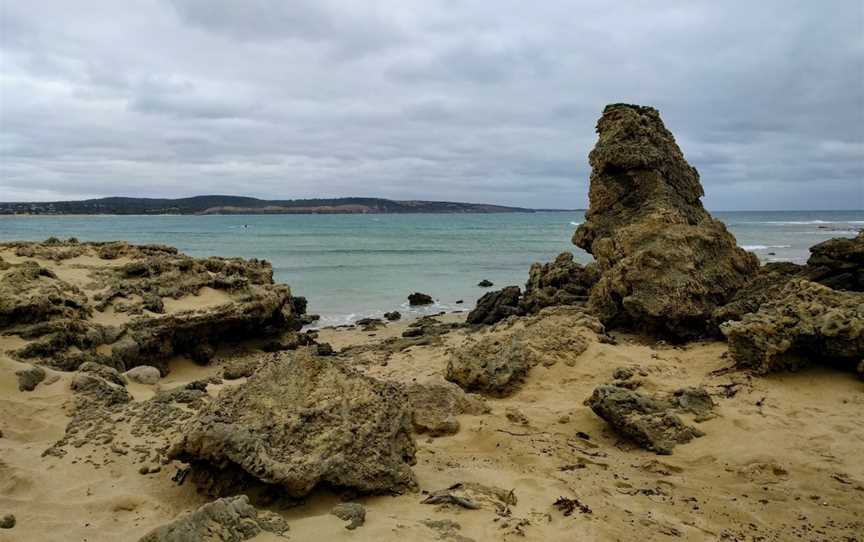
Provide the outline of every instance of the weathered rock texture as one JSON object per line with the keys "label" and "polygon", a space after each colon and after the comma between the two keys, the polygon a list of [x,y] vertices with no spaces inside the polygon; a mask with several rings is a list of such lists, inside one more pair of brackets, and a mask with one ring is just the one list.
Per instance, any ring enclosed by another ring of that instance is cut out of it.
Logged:
{"label": "weathered rock texture", "polygon": [[288,525],[282,517],[267,511],[259,511],[250,504],[246,496],[241,495],[217,500],[204,505],[193,512],[165,525],[158,527],[140,539],[139,542],[240,542],[251,539],[263,532],[270,532],[280,535],[288,530]]}
{"label": "weathered rock texture", "polygon": [[184,428],[184,437],[171,448],[170,456],[191,463],[194,481],[212,493],[235,492],[256,482],[275,486],[289,496],[303,496],[322,483],[367,493],[397,492],[415,487],[415,480],[410,466],[414,463],[415,447],[411,431],[411,409],[402,391],[394,385],[367,377],[334,361],[299,351],[295,356],[281,358],[255,373],[245,384],[225,390]]}
{"label": "weathered rock texture", "polygon": [[836,238],[825,241],[810,248],[811,255],[807,262],[810,269],[809,275],[810,279],[835,289],[858,291],[864,291],[864,229],[854,238]]}
{"label": "weathered rock texture", "polygon": [[467,414],[477,415],[489,413],[490,409],[481,398],[471,394],[467,394],[457,385],[447,382],[426,384],[414,383],[407,387],[406,391],[408,399],[413,409],[413,425],[416,432],[439,436],[458,433],[460,426],[456,415]]}
{"label": "weathered rock texture", "polygon": [[573,242],[594,256],[600,278],[590,294],[589,305],[604,323],[643,329],[685,339],[711,334],[716,328],[712,318],[713,311],[745,284],[758,268],[757,257],[737,247],[735,239],[720,221],[714,220],[701,204],[703,192],[697,171],[687,163],[672,134],[668,131],[655,108],[623,104],[606,106],[597,126],[599,140],[588,157],[592,168],[589,194],[590,204],[585,221],[574,234]]}
{"label": "weathered rock texture", "polygon": [[506,396],[516,391],[524,380],[531,368],[539,364],[550,365],[560,362],[571,364],[586,350],[595,334],[604,332],[603,326],[594,318],[577,307],[551,307],[540,311],[537,315],[514,322],[502,322],[491,328],[478,338],[469,338],[464,345],[451,353],[447,366],[445,378],[457,384],[467,391],[474,391],[495,396]]}
{"label": "weathered rock texture", "polygon": [[671,454],[675,445],[685,443],[704,434],[699,429],[685,424],[674,410],[696,411],[704,416],[714,405],[705,392],[697,393],[692,390],[684,390],[675,401],[652,397],[615,385],[603,385],[595,389],[592,395],[586,402],[596,414],[612,426],[615,431],[628,438],[641,447],[662,454]]}
{"label": "weathered rock texture", "polygon": [[[45,243],[0,243],[0,250],[14,251],[17,256],[50,260],[56,272],[33,260],[5,264],[0,272],[0,333],[19,336],[29,343],[15,352],[17,357],[36,361],[60,370],[75,370],[84,362],[91,361],[124,371],[141,364],[156,365],[164,374],[166,359],[174,355],[186,355],[200,362],[208,362],[219,342],[245,339],[295,330],[301,328],[305,299],[292,297],[288,286],[273,283],[272,267],[265,261],[220,258],[196,259],[180,254],[174,248],[155,245],[134,246],[124,243],[86,243],[53,240]],[[171,311],[165,307],[177,300],[190,302],[186,310],[181,302]],[[195,298],[201,294],[210,296],[214,300],[203,304]]]}
{"label": "weathered rock texture", "polygon": [[724,323],[721,328],[729,343],[730,352],[738,366],[751,369],[758,373],[799,367],[810,362],[829,362],[848,366],[853,369],[864,357],[864,293],[839,291],[802,279],[797,279],[789,282],[776,298],[762,305],[757,312],[745,315],[740,321]]}
{"label": "weathered rock texture", "polygon": [[523,313],[532,314],[543,308],[551,306],[574,305],[584,304],[587,300],[591,289],[598,279],[596,269],[594,265],[583,266],[574,261],[572,253],[566,252],[561,254],[552,262],[543,264],[534,262],[529,272],[529,278],[525,287],[525,293],[520,303]]}
{"label": "weathered rock texture", "polygon": [[475,308],[469,313],[466,320],[468,324],[478,324],[491,325],[508,317],[523,314],[519,304],[522,293],[518,286],[509,286],[500,290],[489,292],[483,295],[478,301]]}

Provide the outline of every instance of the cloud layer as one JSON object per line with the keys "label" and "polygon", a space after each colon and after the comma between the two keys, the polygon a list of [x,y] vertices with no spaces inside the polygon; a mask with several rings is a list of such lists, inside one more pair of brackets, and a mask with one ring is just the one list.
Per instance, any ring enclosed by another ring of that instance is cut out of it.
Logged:
{"label": "cloud layer", "polygon": [[325,0],[143,0],[139,2],[0,0],[0,201],[70,199],[111,195],[174,196],[217,193],[286,198],[359,195],[409,199],[444,199],[546,207],[582,207],[587,204],[588,152],[595,142],[594,125],[604,104],[623,101],[657,106],[690,161],[701,171],[708,206],[715,209],[864,208],[864,8],[858,0],[830,2],[608,2],[437,0],[424,2]]}

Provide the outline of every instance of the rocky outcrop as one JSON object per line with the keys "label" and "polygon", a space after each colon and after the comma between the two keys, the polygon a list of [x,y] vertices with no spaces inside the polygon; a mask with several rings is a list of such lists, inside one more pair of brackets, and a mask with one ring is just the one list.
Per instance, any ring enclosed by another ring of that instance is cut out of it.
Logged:
{"label": "rocky outcrop", "polygon": [[590,204],[585,221],[574,234],[573,242],[594,256],[599,278],[590,295],[589,306],[604,323],[669,335],[678,340],[713,334],[716,329],[713,318],[714,309],[722,305],[756,273],[759,263],[754,255],[739,248],[721,221],[714,220],[701,204],[703,192],[697,171],[687,163],[672,134],[666,128],[655,108],[615,103],[606,107],[597,125],[599,140],[588,157],[592,168],[589,194]]}
{"label": "rocky outcrop", "polygon": [[523,312],[527,314],[533,314],[546,307],[555,306],[584,304],[588,299],[591,287],[595,284],[598,278],[594,265],[583,266],[574,261],[572,253],[566,252],[561,254],[552,262],[543,264],[535,262],[531,267],[523,296],[520,303]]}
{"label": "rocky outcrop", "polygon": [[696,411],[704,416],[713,407],[713,403],[705,391],[682,390],[675,402],[657,397],[650,397],[623,387],[612,385],[602,385],[595,389],[592,395],[586,402],[593,412],[605,421],[617,432],[641,447],[659,454],[671,454],[675,445],[685,443],[704,434],[700,429],[685,424],[674,410]]}
{"label": "rocky outcrop", "polygon": [[468,324],[475,324],[490,325],[509,317],[523,314],[520,306],[521,290],[518,286],[509,286],[500,290],[489,292],[483,295],[477,302],[476,306],[468,315],[466,320]]}
{"label": "rocky outcrop", "polygon": [[802,279],[789,281],[775,299],[763,304],[757,312],[745,315],[740,321],[723,323],[721,329],[729,344],[730,353],[738,366],[762,373],[798,367],[811,362],[829,362],[855,368],[864,357],[864,293],[839,291]]}
{"label": "rocky outcrop", "polygon": [[233,497],[221,499],[205,504],[198,509],[152,531],[140,539],[139,542],[241,542],[255,537],[263,532],[268,532],[281,535],[289,530],[287,522],[279,515],[268,511],[259,511],[249,503],[248,497],[241,495]]}
{"label": "rocky outcrop", "polygon": [[548,366],[560,362],[571,364],[588,348],[593,337],[605,331],[598,320],[576,307],[550,307],[529,318],[513,322],[502,322],[491,328],[477,338],[470,338],[460,347],[451,352],[444,378],[457,384],[466,391],[498,396],[510,395],[519,388],[533,366],[542,364]]}
{"label": "rocky outcrop", "polygon": [[834,289],[857,291],[864,291],[864,229],[854,238],[836,238],[825,241],[810,248],[811,255],[807,262],[810,269],[808,278]]}
{"label": "rocky outcrop", "polygon": [[430,295],[423,293],[415,292],[408,295],[409,305],[414,306],[419,306],[432,304],[434,301]]}
{"label": "rocky outcrop", "polygon": [[[62,261],[65,257],[50,255],[72,248],[76,256],[88,257],[76,261],[74,273],[64,273],[71,262],[55,265],[56,272],[33,261],[6,265],[0,281],[0,332],[19,336],[29,342],[13,354],[61,370],[75,370],[86,361],[106,365],[122,372],[141,364],[156,365],[164,374],[167,370],[166,361],[171,356],[184,355],[204,364],[213,356],[218,343],[298,331],[302,325],[305,299],[292,296],[288,286],[273,283],[272,268],[266,261],[229,258],[195,259],[179,253],[174,248],[155,245],[136,246],[125,243],[83,243],[55,240],[50,242],[0,244],[0,249],[35,255],[45,260]],[[106,261],[102,265],[92,263],[97,257]]]}
{"label": "rocky outcrop", "polygon": [[46,372],[43,368],[36,366],[30,366],[30,367],[16,371],[15,373],[18,380],[18,387],[19,391],[33,391],[39,383],[45,380],[46,376]]}
{"label": "rocky outcrop", "polygon": [[410,467],[414,462],[415,447],[411,431],[411,409],[403,393],[397,386],[367,377],[337,362],[299,351],[296,355],[281,357],[256,372],[245,384],[221,391],[220,397],[203,409],[183,430],[183,438],[172,447],[169,456],[192,464],[193,481],[214,494],[230,493],[265,484],[292,497],[306,496],[318,483],[367,493],[392,493],[416,487],[416,482]]}
{"label": "rocky outcrop", "polygon": [[431,436],[440,436],[458,433],[460,426],[456,416],[464,414],[479,415],[488,413],[490,409],[481,398],[471,394],[467,394],[458,386],[448,382],[427,384],[414,383],[406,388],[408,400],[413,409],[413,427],[417,433],[427,433]]}
{"label": "rocky outcrop", "polygon": [[736,321],[742,319],[745,315],[756,311],[765,303],[777,297],[789,281],[806,274],[806,267],[789,262],[774,262],[762,266],[754,277],[743,287],[734,293],[723,306],[717,308],[714,312],[714,319],[718,325],[726,321]]}

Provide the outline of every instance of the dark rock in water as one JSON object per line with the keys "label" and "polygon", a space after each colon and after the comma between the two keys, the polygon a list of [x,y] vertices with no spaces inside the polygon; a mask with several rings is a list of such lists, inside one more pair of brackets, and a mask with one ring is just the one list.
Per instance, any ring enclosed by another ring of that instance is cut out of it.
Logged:
{"label": "dark rock in water", "polygon": [[46,372],[43,368],[36,366],[31,366],[27,368],[19,370],[15,372],[18,380],[18,385],[19,391],[33,391],[39,383],[46,379]]}
{"label": "dark rock in water", "polygon": [[717,333],[712,313],[748,282],[758,269],[758,261],[754,254],[741,250],[722,222],[713,219],[700,202],[703,192],[697,171],[686,162],[672,135],[665,127],[655,108],[615,103],[606,107],[597,125],[599,140],[588,157],[592,167],[589,194],[590,204],[585,221],[574,234],[573,242],[594,256],[599,279],[590,292],[589,305],[603,323],[641,329],[650,332],[666,334],[676,339],[689,339]]}
{"label": "dark rock in water", "polygon": [[229,494],[265,486],[293,497],[305,496],[318,484],[370,493],[392,493],[417,487],[410,465],[415,463],[415,447],[411,431],[411,408],[399,387],[363,375],[339,362],[299,352],[259,369],[246,383],[224,390],[183,428],[183,437],[172,446],[168,456],[191,464],[193,481],[212,494]]}
{"label": "dark rock in water", "polygon": [[438,384],[424,384],[414,383],[407,387],[406,392],[410,403],[413,409],[413,425],[416,432],[421,433],[427,433],[431,436],[439,436],[458,433],[460,425],[456,415],[465,414],[481,415],[491,411],[483,399],[474,395],[465,393],[459,386],[446,382]]}
{"label": "dark rock in water", "polygon": [[494,286],[494,283],[488,280],[488,279],[484,279],[478,283],[478,286],[481,287],[486,288]]}
{"label": "dark rock in water", "polygon": [[287,522],[280,516],[272,512],[256,510],[244,495],[216,500],[204,505],[193,512],[155,529],[140,539],[139,542],[241,542],[255,537],[264,531],[280,535],[290,530]]}
{"label": "dark rock in water", "polygon": [[414,292],[408,296],[409,305],[414,306],[419,306],[432,304],[434,301],[432,297],[426,294],[418,292]]}
{"label": "dark rock in water", "polygon": [[501,290],[489,292],[483,295],[478,301],[475,308],[468,314],[466,322],[470,324],[478,324],[491,325],[508,317],[518,315],[522,313],[519,302],[521,297],[521,289],[517,286],[508,286]]}
{"label": "dark rock in water", "polygon": [[401,319],[401,313],[397,311],[393,311],[391,312],[387,312],[384,314],[384,318],[389,321],[397,321]]}
{"label": "dark rock in water", "polygon": [[815,281],[832,288],[841,290],[864,291],[864,229],[854,238],[836,238],[825,241],[810,248],[811,255],[807,262],[810,269],[809,278]]}
{"label": "dark rock in water", "polygon": [[840,291],[802,279],[789,281],[775,299],[763,304],[757,312],[745,315],[740,321],[724,323],[721,328],[729,344],[730,353],[739,367],[751,369],[759,374],[784,369],[793,369],[814,361],[830,362],[854,368],[864,357],[864,293]]}
{"label": "dark rock in water", "polygon": [[16,523],[16,517],[12,514],[5,514],[0,520],[0,529],[11,529],[15,527]]}
{"label": "dark rock in water", "polygon": [[586,402],[592,411],[607,422],[619,433],[643,448],[662,454],[671,454],[674,447],[678,444],[682,444],[703,435],[701,431],[685,424],[673,411],[674,405],[667,401],[650,397],[622,387],[610,385],[602,385],[595,389],[592,395]]}
{"label": "dark rock in water", "polygon": [[574,261],[572,253],[566,252],[560,254],[553,262],[544,264],[536,263],[532,265],[521,302],[523,313],[534,314],[544,307],[582,304],[587,301],[591,287],[597,282],[598,276],[595,266],[582,266]]}
{"label": "dark rock in water", "polygon": [[460,299],[454,302],[457,304],[461,304],[464,303],[464,300],[462,299]]}
{"label": "dark rock in water", "polygon": [[362,504],[356,503],[340,503],[333,507],[330,513],[335,516],[344,521],[349,522],[345,527],[349,530],[353,530],[365,524],[366,514],[366,509]]}

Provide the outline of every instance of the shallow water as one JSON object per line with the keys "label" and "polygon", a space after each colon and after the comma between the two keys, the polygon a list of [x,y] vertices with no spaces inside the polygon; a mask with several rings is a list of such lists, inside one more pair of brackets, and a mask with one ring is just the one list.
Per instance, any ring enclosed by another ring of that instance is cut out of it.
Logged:
{"label": "shallow water", "polygon": [[[589,262],[591,257],[570,243],[571,234],[584,217],[582,212],[545,212],[529,214],[395,215],[110,216],[0,217],[0,240],[43,240],[51,235],[62,238],[73,236],[83,240],[126,240],[136,243],[161,243],[175,246],[193,256],[219,255],[263,258],[273,263],[276,280],[290,284],[294,293],[308,297],[311,312],[322,314],[322,325],[339,324],[396,309],[408,314],[470,308],[485,290],[475,285],[485,277],[499,286],[525,283],[531,262],[552,260],[561,251],[573,251],[578,261]],[[719,212],[713,214],[725,222],[741,246],[753,251],[764,261],[806,261],[810,245],[832,237],[853,236],[864,224],[864,211],[785,211],[781,212]],[[439,301],[426,309],[409,309],[406,298],[411,291],[427,292]]]}

